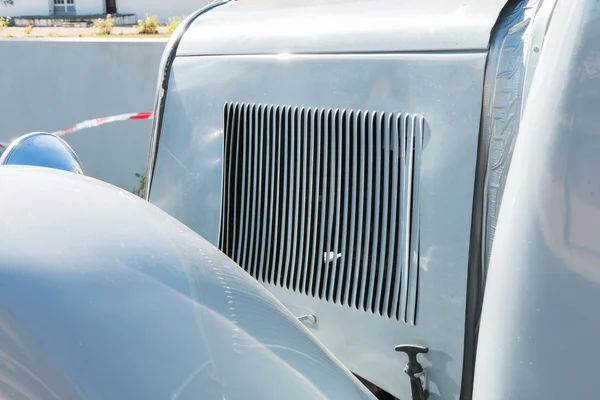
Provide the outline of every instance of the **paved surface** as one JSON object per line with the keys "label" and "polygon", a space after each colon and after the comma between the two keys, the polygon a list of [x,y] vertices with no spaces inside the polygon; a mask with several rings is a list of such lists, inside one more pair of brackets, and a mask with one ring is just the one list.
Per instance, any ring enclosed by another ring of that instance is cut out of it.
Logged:
{"label": "paved surface", "polygon": [[[30,34],[31,35],[26,35],[23,27],[8,27],[6,28],[0,29],[0,37],[39,37],[87,37],[94,36],[95,32],[93,28],[75,28],[53,27],[34,27]],[[111,35],[110,36],[130,36],[135,35],[141,37],[146,37],[150,38],[155,37],[164,37],[168,36],[168,27],[159,27],[159,35],[136,35],[138,29],[131,27],[115,27]],[[99,36],[103,38],[107,36]]]}

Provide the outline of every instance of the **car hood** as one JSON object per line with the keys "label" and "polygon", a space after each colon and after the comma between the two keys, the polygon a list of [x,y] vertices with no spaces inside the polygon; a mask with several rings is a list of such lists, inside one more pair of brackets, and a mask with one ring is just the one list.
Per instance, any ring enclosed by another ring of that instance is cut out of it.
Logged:
{"label": "car hood", "polygon": [[213,9],[197,18],[185,34],[179,45],[177,54],[182,56],[199,55],[301,53],[444,51],[474,50],[488,49],[491,31],[507,0],[478,1],[474,0],[433,0],[417,1],[395,0],[293,0],[284,2],[277,0],[255,0],[251,1],[233,1]]}

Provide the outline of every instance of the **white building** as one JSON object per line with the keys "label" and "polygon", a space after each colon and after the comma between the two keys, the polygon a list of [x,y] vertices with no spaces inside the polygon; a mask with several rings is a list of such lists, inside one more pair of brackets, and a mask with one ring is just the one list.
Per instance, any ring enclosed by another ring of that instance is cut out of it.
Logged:
{"label": "white building", "polygon": [[135,14],[138,19],[144,18],[146,14],[157,15],[163,23],[170,17],[177,16],[183,17],[211,2],[213,0],[14,0],[14,6],[0,6],[0,16],[9,16],[13,17],[28,16],[43,17],[78,16],[85,17],[96,16],[108,13],[117,14]]}

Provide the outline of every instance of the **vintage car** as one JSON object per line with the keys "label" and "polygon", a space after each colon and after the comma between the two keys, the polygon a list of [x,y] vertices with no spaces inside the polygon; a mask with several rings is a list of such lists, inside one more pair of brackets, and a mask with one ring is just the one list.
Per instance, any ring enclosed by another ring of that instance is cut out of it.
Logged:
{"label": "vintage car", "polygon": [[273,293],[334,354],[377,395],[406,399],[581,399],[598,397],[595,379],[600,347],[594,346],[600,326],[593,304],[600,304],[600,142],[598,138],[600,94],[600,2],[591,0],[362,0],[241,0],[214,2],[185,19],[165,49],[158,82],[153,133],[148,170],[146,199],[203,236]]}
{"label": "vintage car", "polygon": [[79,159],[62,139],[48,133],[36,132],[17,139],[4,152],[0,160],[0,195],[2,256],[0,262],[0,398],[8,400],[37,399],[207,399],[299,399],[375,399],[366,387],[264,288],[220,251],[187,227],[155,206],[128,192],[84,175]]}

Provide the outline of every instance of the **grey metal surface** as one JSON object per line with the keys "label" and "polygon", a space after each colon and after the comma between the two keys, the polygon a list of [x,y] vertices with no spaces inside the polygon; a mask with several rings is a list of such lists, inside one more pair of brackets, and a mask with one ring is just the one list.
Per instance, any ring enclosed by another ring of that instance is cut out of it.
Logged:
{"label": "grey metal surface", "polygon": [[600,301],[600,199],[599,194],[600,146],[598,105],[600,101],[600,4],[596,1],[558,0],[545,36],[524,108],[521,126],[508,174],[490,262],[482,315],[475,378],[474,399],[579,399],[598,398],[597,367],[600,351],[597,342],[600,320],[596,308]]}
{"label": "grey metal surface", "polygon": [[419,179],[420,250],[417,310],[418,318],[415,326],[383,317],[369,311],[357,310],[273,285],[265,285],[298,316],[315,315],[317,323],[308,326],[340,359],[356,373],[402,398],[408,394],[408,380],[401,374],[406,360],[394,351],[395,345],[414,342],[428,346],[432,349],[425,357],[432,398],[455,399],[459,396],[462,368],[467,273],[473,189],[486,53],[469,51],[464,53],[439,53],[339,55],[208,56],[176,58],[169,76],[167,99],[149,200],[214,243],[218,242],[220,222],[225,121],[223,107],[229,102],[347,110],[363,110],[424,116],[423,147]]}
{"label": "grey metal surface", "polygon": [[415,1],[381,0],[254,0],[250,1],[235,1],[214,10],[195,21],[180,43],[178,55],[258,54],[289,53],[367,52],[432,51],[479,50],[488,48],[490,33],[506,0],[437,0]]}
{"label": "grey metal surface", "polygon": [[62,139],[50,133],[42,132],[33,132],[22,136],[14,140],[6,149],[2,154],[0,158],[0,165],[26,165],[60,169],[80,174],[84,173],[81,161],[69,145]]}
{"label": "grey metal surface", "polygon": [[180,23],[172,34],[164,50],[159,64],[157,82],[155,90],[155,94],[154,113],[155,117],[153,120],[147,164],[146,179],[146,184],[148,188],[144,195],[147,201],[152,183],[157,147],[157,143],[160,137],[160,133],[162,129],[164,110],[171,71],[172,65],[175,59],[179,44],[182,38],[187,31],[194,20],[217,7],[227,4],[230,0],[214,1],[193,13],[189,15]]}
{"label": "grey metal surface", "polygon": [[0,239],[4,249],[0,258],[0,390],[1,398],[88,399],[373,399],[372,395],[278,302],[252,278],[214,247],[182,224],[150,204],[113,186],[84,176],[48,168],[13,166],[0,166],[0,207],[2,211]]}
{"label": "grey metal surface", "polygon": [[501,202],[505,180],[508,173],[514,144],[519,131],[522,109],[526,99],[531,79],[536,68],[539,51],[543,42],[546,28],[555,0],[523,0],[514,2],[503,10],[492,36],[486,71],[483,95],[483,103],[479,151],[477,163],[469,263],[465,349],[462,397],[471,398],[475,364],[477,339],[489,257],[493,245],[495,229]]}
{"label": "grey metal surface", "polygon": [[484,100],[482,126],[483,145],[487,148],[488,154],[484,195],[483,234],[485,238],[482,244],[483,262],[484,271],[482,275],[485,281],[485,269],[489,262],[497,222],[507,175],[510,168],[510,162],[519,130],[524,102],[529,83],[527,78],[535,72],[536,62],[545,32],[535,32],[536,26],[545,27],[549,19],[543,13],[538,17],[539,9],[543,6],[552,10],[555,0],[524,0],[516,3],[502,18],[501,24],[497,28],[492,41],[486,74],[486,87],[484,93]]}

